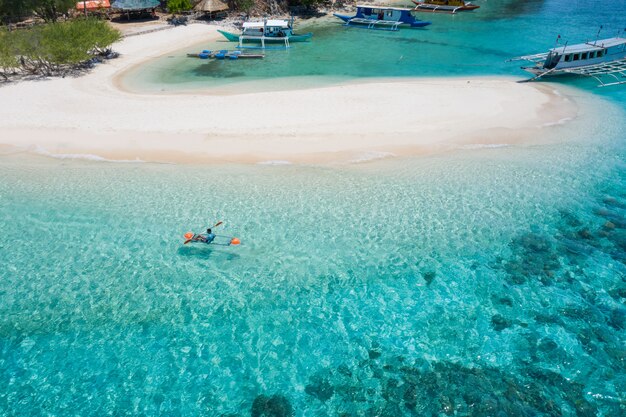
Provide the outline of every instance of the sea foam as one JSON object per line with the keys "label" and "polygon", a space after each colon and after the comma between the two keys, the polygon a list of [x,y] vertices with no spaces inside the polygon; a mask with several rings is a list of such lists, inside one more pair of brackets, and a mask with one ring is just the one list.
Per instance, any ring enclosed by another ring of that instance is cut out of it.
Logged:
{"label": "sea foam", "polygon": [[131,163],[141,163],[146,162],[138,158],[133,160],[117,159],[108,159],[98,155],[93,154],[71,153],[53,153],[40,146],[37,146],[29,150],[36,154],[56,159],[67,160],[72,160],[76,159],[81,160],[85,160],[97,162]]}
{"label": "sea foam", "polygon": [[359,153],[357,157],[348,161],[350,163],[364,163],[382,159],[391,158],[397,156],[390,152],[376,152],[371,152]]}

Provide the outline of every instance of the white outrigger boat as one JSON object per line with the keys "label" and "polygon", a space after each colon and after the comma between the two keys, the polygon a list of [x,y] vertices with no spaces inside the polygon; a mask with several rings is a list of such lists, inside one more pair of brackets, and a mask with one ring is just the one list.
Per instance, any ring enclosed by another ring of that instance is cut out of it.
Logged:
{"label": "white outrigger boat", "polygon": [[238,47],[243,49],[245,41],[247,43],[260,44],[263,49],[266,47],[266,43],[275,44],[283,44],[285,48],[290,48],[290,42],[304,42],[311,39],[313,33],[297,34],[293,33],[293,18],[289,19],[274,19],[250,22],[244,22],[241,35],[228,32],[221,30],[217,31],[230,41],[238,42]]}
{"label": "white outrigger boat", "polygon": [[511,61],[522,60],[534,63],[534,65],[521,68],[531,73],[535,76],[527,81],[531,81],[547,76],[566,74],[572,74],[592,77],[598,81],[600,87],[622,84],[626,84],[626,37],[622,36],[610,38],[568,46],[566,42],[565,46],[554,47],[545,53],[523,56],[512,59]]}

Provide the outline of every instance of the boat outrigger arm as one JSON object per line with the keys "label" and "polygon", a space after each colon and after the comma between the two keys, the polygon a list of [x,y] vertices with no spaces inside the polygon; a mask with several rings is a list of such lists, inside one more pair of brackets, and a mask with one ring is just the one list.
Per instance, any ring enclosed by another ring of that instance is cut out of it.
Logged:
{"label": "boat outrigger arm", "polygon": [[[536,80],[547,75],[551,75],[556,72],[591,77],[598,81],[598,87],[605,87],[626,84],[626,58],[619,60],[589,65],[573,68],[556,68],[547,69],[533,77],[521,82],[528,82]],[[537,64],[543,63],[547,58],[549,53],[541,53],[539,54],[523,56],[507,60],[510,61],[528,61]]]}
{"label": "boat outrigger arm", "polygon": [[[442,8],[442,11],[448,12],[449,13],[454,14],[459,10],[461,10],[466,6],[462,5],[464,6],[459,6],[455,7],[452,9],[448,9]],[[439,5],[432,5],[435,7],[429,8],[431,12],[438,12],[441,7],[443,6]],[[415,10],[419,10],[420,8],[418,4],[415,8]],[[424,10],[428,10],[426,9],[421,9]]]}
{"label": "boat outrigger arm", "polygon": [[346,22],[344,26],[348,26],[352,23],[366,25],[368,29],[379,29],[393,31],[399,31],[398,27],[403,23],[399,21],[394,21],[378,20],[362,18],[357,17],[353,17]]}
{"label": "boat outrigger arm", "polygon": [[[579,75],[592,77],[601,83],[597,86],[602,87],[626,84],[626,59],[588,66],[575,69],[565,70],[565,72],[571,73]],[[605,82],[606,79],[609,82]]]}

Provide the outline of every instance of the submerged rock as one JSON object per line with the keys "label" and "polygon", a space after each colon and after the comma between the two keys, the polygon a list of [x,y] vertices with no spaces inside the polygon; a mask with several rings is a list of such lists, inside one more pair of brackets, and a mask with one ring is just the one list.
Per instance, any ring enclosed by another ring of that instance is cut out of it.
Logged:
{"label": "submerged rock", "polygon": [[514,254],[512,259],[504,263],[504,268],[508,274],[507,281],[509,284],[518,285],[525,283],[530,279],[538,279],[545,285],[551,285],[555,274],[561,267],[558,256],[554,249],[553,244],[546,238],[540,235],[532,233],[528,233],[512,241],[510,245]]}
{"label": "submerged rock", "polygon": [[261,394],[254,399],[251,411],[251,417],[290,417],[294,416],[294,411],[292,406],[286,397],[277,394],[270,397]]}
{"label": "submerged rock", "polygon": [[577,232],[577,236],[583,239],[589,240],[594,238],[591,232],[588,228],[583,228]]}
{"label": "submerged rock", "polygon": [[348,366],[344,364],[338,366],[337,371],[340,374],[346,377],[351,378],[352,376],[352,372]]}
{"label": "submerged rock", "polygon": [[382,354],[381,350],[379,349],[371,349],[368,351],[368,355],[370,359],[378,359]]}
{"label": "submerged rock", "polygon": [[610,210],[606,208],[600,208],[602,209],[595,210],[595,214],[600,216],[612,223],[618,228],[622,229],[626,227],[626,218],[619,213],[618,211]]}
{"label": "submerged rock", "polygon": [[495,294],[492,298],[493,302],[500,305],[505,305],[511,307],[513,306],[513,301],[511,297],[505,296],[497,296]]}
{"label": "submerged rock", "polygon": [[619,301],[624,298],[626,298],[626,283],[620,283],[619,285],[613,288],[612,288],[607,291],[610,296],[618,301]]}
{"label": "submerged rock", "polygon": [[310,395],[316,398],[322,402],[326,402],[328,400],[332,397],[334,393],[334,389],[327,379],[319,376],[315,376],[310,379],[311,383],[307,384],[305,388],[305,392]]}
{"label": "submerged rock", "polygon": [[623,202],[613,197],[608,196],[602,199],[603,203],[608,206],[611,206],[622,209],[626,209],[626,204]]}
{"label": "submerged rock", "polygon": [[427,284],[428,285],[429,285],[433,282],[436,277],[436,273],[432,271],[428,271],[423,274],[423,277]]}
{"label": "submerged rock", "polygon": [[574,214],[568,211],[561,211],[560,214],[563,219],[568,226],[573,227],[579,227],[583,224],[582,223]]}
{"label": "submerged rock", "polygon": [[616,227],[616,225],[610,221],[607,221],[603,226],[604,229],[610,231],[615,229]]}
{"label": "submerged rock", "polygon": [[506,319],[506,318],[499,314],[495,314],[497,315],[492,316],[491,322],[493,327],[495,331],[501,331],[509,327],[513,324],[511,320]]}
{"label": "submerged rock", "polygon": [[558,348],[558,344],[551,339],[549,338],[545,338],[540,341],[540,342],[538,346],[539,351],[545,352],[549,352],[553,351]]}
{"label": "submerged rock", "polygon": [[[331,372],[331,378],[325,382],[334,387],[334,396],[328,401],[349,406],[350,411],[332,415],[359,416],[435,416],[460,415],[483,416],[561,416],[565,412],[560,407],[566,404],[568,410],[576,410],[577,415],[590,415],[598,410],[585,399],[583,385],[569,380],[553,372],[531,367],[523,377],[514,375],[495,368],[483,368],[465,367],[459,364],[447,362],[430,363],[422,361],[417,361],[411,365],[393,366],[383,366],[387,372],[374,378],[355,380],[347,386],[347,380],[334,381],[340,374]],[[554,355],[562,351],[553,340],[546,338],[539,343],[538,350]],[[379,383],[380,392],[371,388]],[[352,374],[359,374],[360,369],[353,369]],[[374,366],[371,360],[369,365],[363,366]]]}

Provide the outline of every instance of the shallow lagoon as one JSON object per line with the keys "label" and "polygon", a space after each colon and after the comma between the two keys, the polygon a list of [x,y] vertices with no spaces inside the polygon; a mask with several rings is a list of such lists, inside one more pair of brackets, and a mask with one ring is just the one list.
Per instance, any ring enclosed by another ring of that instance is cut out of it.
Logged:
{"label": "shallow lagoon", "polygon": [[[469,149],[418,158],[323,166],[263,165],[188,166],[55,160],[22,155],[3,155],[0,159],[0,390],[1,415],[185,415],[234,416],[291,415],[303,416],[530,415],[624,415],[626,342],[626,213],[625,90],[592,90],[609,101],[597,101],[604,118],[583,119],[557,130],[560,139],[547,144]],[[218,248],[181,245],[183,233],[218,220],[227,222],[219,233],[241,237],[242,247]],[[526,30],[541,33],[536,22],[549,21],[565,2],[523,2],[531,8],[504,16],[512,22],[530,21]],[[573,10],[564,26],[594,20],[584,12]],[[471,16],[497,28],[512,24],[490,19],[494,12]],[[613,18],[607,7],[603,18]]]}
{"label": "shallow lagoon", "polygon": [[[310,87],[373,77],[421,77],[497,75],[529,78],[529,74],[519,69],[523,62],[505,62],[513,57],[545,51],[554,46],[558,35],[562,37],[559,42],[573,44],[594,39],[602,24],[601,38],[616,36],[623,28],[622,16],[626,13],[626,2],[598,3],[596,13],[591,13],[586,2],[565,0],[497,1],[480,1],[481,7],[478,11],[453,15],[425,13],[415,13],[420,19],[434,22],[426,28],[394,32],[347,28],[336,18],[331,16],[306,20],[296,20],[296,31],[315,33],[311,42],[293,44],[289,50],[266,50],[266,59],[234,61],[203,60],[187,58],[186,53],[196,53],[202,50],[234,49],[236,44],[222,39],[168,54],[132,70],[122,81],[127,89],[142,91],[195,91],[208,88],[221,93],[245,92]],[[589,87],[595,85],[590,79],[580,84]]]}

